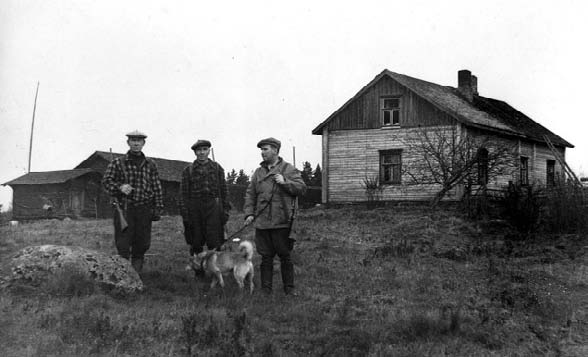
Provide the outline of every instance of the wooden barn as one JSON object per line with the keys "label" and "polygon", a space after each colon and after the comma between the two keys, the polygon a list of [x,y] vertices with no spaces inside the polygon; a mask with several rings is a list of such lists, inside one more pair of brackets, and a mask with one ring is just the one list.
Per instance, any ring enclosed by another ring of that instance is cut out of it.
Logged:
{"label": "wooden barn", "polygon": [[[100,218],[107,218],[112,216],[112,209],[110,205],[110,198],[103,190],[101,186],[101,180],[107,166],[113,157],[123,156],[125,154],[96,151],[72,170],[40,172],[32,172],[3,184],[10,186],[13,190],[13,216],[15,220],[29,220],[45,218],[79,217]],[[165,214],[174,215],[179,213],[178,203],[179,187],[182,170],[191,163],[182,161],[157,158],[151,158],[157,165],[163,190]]]}
{"label": "wooden barn", "polygon": [[[192,163],[183,161],[158,158],[150,158],[156,164],[162,186],[164,203],[164,210],[167,215],[174,215],[179,214],[179,208],[178,204],[179,196],[181,176],[182,170]],[[91,168],[99,172],[103,175],[108,165],[113,158],[124,156],[126,154],[117,153],[113,153],[102,151],[97,151],[74,168],[79,169]]]}
{"label": "wooden barn", "polygon": [[17,220],[29,220],[45,218],[82,217],[96,217],[104,215],[104,207],[108,205],[108,199],[100,186],[101,174],[93,169],[86,168],[82,169],[42,172],[31,172],[4,184],[11,186],[13,193],[13,218]]}
{"label": "wooden barn", "polygon": [[[380,199],[387,201],[410,201],[431,199],[440,189],[439,184],[414,184],[405,168],[423,160],[414,150],[425,133],[442,131],[456,133],[458,137],[487,138],[503,145],[513,147],[512,154],[515,167],[511,172],[493,177],[491,182],[484,182],[486,186],[503,187],[510,182],[544,184],[553,183],[557,176],[565,173],[565,148],[573,148],[571,144],[503,101],[479,96],[477,78],[467,70],[458,71],[458,87],[444,86],[389,71],[385,69],[311,132],[315,135],[322,135],[322,203],[343,203],[367,201],[364,178],[377,177],[381,186]],[[463,185],[458,185],[444,197],[449,200],[459,200],[464,193]],[[484,164],[478,162],[478,181],[483,180]]]}

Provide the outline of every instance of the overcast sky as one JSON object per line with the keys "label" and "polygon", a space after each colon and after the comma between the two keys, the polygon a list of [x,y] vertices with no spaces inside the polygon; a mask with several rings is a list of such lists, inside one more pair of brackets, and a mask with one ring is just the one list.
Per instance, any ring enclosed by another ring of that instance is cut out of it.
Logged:
{"label": "overcast sky", "polygon": [[[273,136],[283,141],[282,157],[292,162],[292,147],[296,146],[296,165],[309,160],[314,168],[321,158],[321,138],[310,131],[384,69],[445,85],[457,86],[457,70],[468,69],[477,76],[480,95],[504,100],[576,146],[567,153],[568,162],[577,173],[588,175],[588,144],[585,139],[588,116],[581,111],[588,75],[588,58],[585,35],[588,31],[588,6],[582,1],[360,1],[346,2],[290,1],[218,1],[196,6],[195,1],[85,1],[3,0],[0,4],[0,184],[26,173],[35,87],[40,81],[32,157],[32,171],[71,169],[97,150],[123,152],[127,150],[125,133],[138,128],[149,136],[143,151],[149,156],[192,161],[191,144],[201,137],[212,141],[217,160],[228,170],[242,168],[249,174],[261,161],[256,144],[261,137]],[[11,188],[0,186],[0,203],[7,204],[12,198]]]}

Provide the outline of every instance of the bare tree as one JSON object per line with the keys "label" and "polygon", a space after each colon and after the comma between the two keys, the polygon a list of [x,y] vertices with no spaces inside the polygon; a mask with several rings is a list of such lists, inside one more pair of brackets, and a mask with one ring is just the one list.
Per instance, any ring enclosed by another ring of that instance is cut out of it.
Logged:
{"label": "bare tree", "polygon": [[438,184],[440,188],[431,201],[431,206],[436,207],[449,191],[458,185],[463,183],[469,190],[474,182],[485,190],[487,183],[499,176],[510,174],[517,164],[515,147],[487,136],[469,135],[465,132],[460,132],[455,126],[439,128],[422,128],[417,131],[415,137],[407,143],[411,153],[417,157],[404,165],[403,171],[410,179],[409,184]]}

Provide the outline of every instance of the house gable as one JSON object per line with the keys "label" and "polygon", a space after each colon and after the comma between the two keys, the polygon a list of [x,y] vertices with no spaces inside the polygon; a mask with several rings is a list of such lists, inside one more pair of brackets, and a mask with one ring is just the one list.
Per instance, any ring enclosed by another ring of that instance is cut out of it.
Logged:
{"label": "house gable", "polygon": [[381,100],[385,98],[399,98],[399,123],[398,127],[407,128],[419,126],[440,125],[445,125],[455,122],[453,118],[396,80],[387,75],[379,75],[369,84],[361,90],[349,101],[314,130],[312,134],[321,134],[324,128],[330,130],[378,129],[383,127],[381,111]]}

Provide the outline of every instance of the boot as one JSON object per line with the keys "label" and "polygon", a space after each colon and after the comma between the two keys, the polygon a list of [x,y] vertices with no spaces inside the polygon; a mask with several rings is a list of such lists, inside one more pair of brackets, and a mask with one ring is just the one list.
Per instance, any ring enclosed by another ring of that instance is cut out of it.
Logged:
{"label": "boot", "polygon": [[272,289],[273,271],[273,265],[263,265],[263,263],[260,267],[261,285],[261,290],[267,294],[271,293]]}
{"label": "boot", "polygon": [[294,267],[291,261],[281,262],[281,273],[284,291],[288,295],[294,295]]}
{"label": "boot", "polygon": [[141,273],[143,265],[143,259],[137,258],[133,258],[132,261],[132,265],[135,270],[137,273]]}

